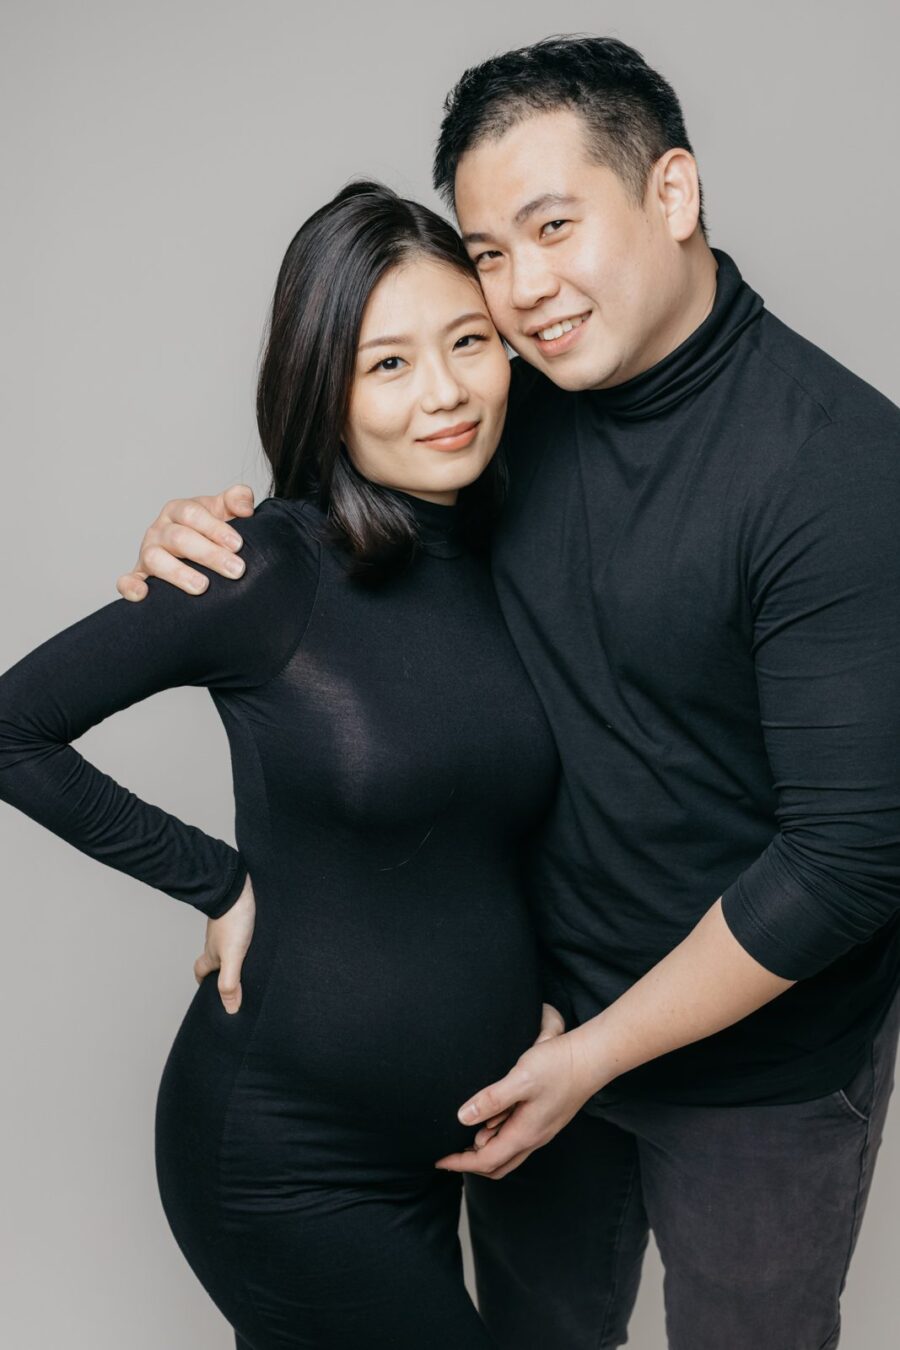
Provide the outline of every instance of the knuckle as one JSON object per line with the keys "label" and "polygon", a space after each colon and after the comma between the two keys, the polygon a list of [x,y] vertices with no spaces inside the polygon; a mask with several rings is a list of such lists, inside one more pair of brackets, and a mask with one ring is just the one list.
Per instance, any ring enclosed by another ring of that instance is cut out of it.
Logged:
{"label": "knuckle", "polygon": [[157,570],[166,552],[158,541],[153,540],[143,546],[140,557],[141,568],[149,574],[157,576]]}
{"label": "knuckle", "polygon": [[185,543],[191,531],[187,524],[183,523],[174,523],[169,526],[167,534],[167,543],[170,550],[180,554],[183,553]]}
{"label": "knuckle", "polygon": [[530,1069],[521,1065],[517,1065],[510,1076],[514,1087],[517,1092],[526,1093],[531,1089],[534,1083],[534,1076]]}
{"label": "knuckle", "polygon": [[181,524],[196,530],[203,514],[203,508],[200,502],[194,498],[188,498],[183,500],[180,507],[179,516]]}

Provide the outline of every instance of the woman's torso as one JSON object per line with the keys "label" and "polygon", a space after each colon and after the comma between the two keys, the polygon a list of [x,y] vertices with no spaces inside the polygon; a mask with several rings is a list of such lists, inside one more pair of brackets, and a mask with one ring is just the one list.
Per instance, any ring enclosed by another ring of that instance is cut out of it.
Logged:
{"label": "woman's torso", "polygon": [[[469,1142],[473,1131],[458,1124],[455,1112],[470,1093],[505,1073],[538,1032],[541,990],[523,868],[527,838],[548,806],[556,775],[556,758],[547,723],[502,621],[485,562],[443,535],[425,510],[426,549],[400,578],[374,590],[358,586],[330,547],[319,546],[315,596],[297,645],[277,675],[255,688],[214,694],[230,740],[236,801],[236,840],[249,869],[257,905],[256,931],[244,965],[242,1009],[231,1016],[221,1006],[214,977],[206,977],[185,1017],[172,1057],[184,1067],[213,1057],[227,1086],[228,1136],[241,1159],[252,1158],[254,1138],[264,1145],[279,1176],[310,1168],[318,1179],[374,1176],[401,1161],[415,1168]],[[271,498],[257,510],[286,514],[308,538],[321,519],[313,506]]]}

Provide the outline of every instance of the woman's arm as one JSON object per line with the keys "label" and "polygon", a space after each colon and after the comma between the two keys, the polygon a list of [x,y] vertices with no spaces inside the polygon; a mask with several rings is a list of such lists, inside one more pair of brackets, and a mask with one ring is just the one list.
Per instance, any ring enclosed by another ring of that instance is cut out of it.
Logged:
{"label": "woman's arm", "polygon": [[145,604],[113,601],[47,640],[0,675],[0,797],[85,853],[217,918],[241,895],[248,871],[236,849],[134,794],[88,762],[70,743],[110,715],[161,690],[190,684],[220,691],[257,686],[276,673],[300,638],[314,592],[317,551],[294,517],[273,503],[236,526],[243,538],[246,574],[233,584],[208,571],[209,585],[202,601],[151,577]]}

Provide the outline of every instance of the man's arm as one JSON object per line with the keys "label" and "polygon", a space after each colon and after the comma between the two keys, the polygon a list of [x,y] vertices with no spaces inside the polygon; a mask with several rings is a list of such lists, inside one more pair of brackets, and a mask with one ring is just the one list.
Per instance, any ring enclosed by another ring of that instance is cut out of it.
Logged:
{"label": "man's arm", "polygon": [[180,560],[185,559],[201,564],[225,578],[235,579],[244,573],[244,563],[234,555],[242,546],[242,536],[225,522],[232,518],[252,516],[254,511],[253,491],[248,485],[236,484],[215,496],[202,496],[168,501],[144,534],[135,568],[119,577],[115,585],[121,596],[129,600],[143,600],[148,592],[146,577],[154,575],[191,594],[199,594],[208,587],[208,578]]}
{"label": "man's arm", "polygon": [[529,1154],[549,1141],[568,1123],[589,1098],[616,1077],[652,1059],[710,1035],[738,1021],[784,992],[793,982],[772,974],[751,957],[730,933],[717,900],[687,938],[605,1010],[576,1029],[527,1050],[507,1076],[481,1091],[460,1109],[459,1118],[464,1124],[479,1124],[509,1113],[499,1131],[486,1127],[474,1138],[475,1149],[443,1157],[436,1165],[447,1170],[478,1173],[497,1180],[522,1163]]}
{"label": "man's arm", "polygon": [[475,1139],[477,1151],[440,1159],[440,1166],[501,1177],[560,1130],[592,1094],[623,1072],[732,1025],[876,933],[900,905],[900,595],[900,456],[893,416],[885,427],[825,427],[803,447],[796,464],[771,486],[755,520],[748,573],[754,616],[754,653],[763,732],[778,797],[778,832],[767,849],[724,893],[681,944],[603,1013],[547,1045],[529,1049],[507,1077],[476,1095],[465,1123],[480,1123],[518,1102],[498,1134],[483,1129]]}

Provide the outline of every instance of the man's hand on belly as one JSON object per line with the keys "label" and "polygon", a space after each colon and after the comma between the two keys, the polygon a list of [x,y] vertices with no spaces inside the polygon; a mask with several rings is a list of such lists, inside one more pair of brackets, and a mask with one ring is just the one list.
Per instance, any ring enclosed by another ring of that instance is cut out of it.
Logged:
{"label": "man's hand on belly", "polygon": [[457,1113],[464,1124],[482,1124],[471,1149],[439,1159],[435,1166],[448,1171],[475,1172],[498,1180],[519,1165],[533,1150],[548,1142],[568,1123],[596,1089],[586,1067],[580,1064],[580,1045],[564,1033],[564,1020],[557,1010],[545,1002],[540,1032],[533,1046],[521,1057],[507,1076],[481,1091]]}
{"label": "man's hand on belly", "polygon": [[737,942],[724,919],[720,897],[683,941],[602,1012],[571,1031],[531,1047],[504,1078],[482,1090],[459,1110],[459,1120],[468,1125],[485,1124],[507,1113],[501,1126],[483,1146],[476,1147],[439,1159],[435,1166],[451,1171],[472,1172],[499,1179],[521,1164],[533,1150],[549,1142],[593,1095],[614,1078],[643,1063],[730,1026],[786,991],[795,982],[768,971]]}

